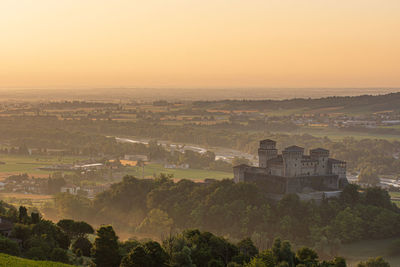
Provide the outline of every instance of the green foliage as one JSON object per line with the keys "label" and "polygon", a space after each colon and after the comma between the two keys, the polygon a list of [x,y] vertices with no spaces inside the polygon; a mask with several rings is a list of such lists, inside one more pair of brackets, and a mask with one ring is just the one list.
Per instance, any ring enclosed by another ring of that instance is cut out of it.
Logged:
{"label": "green foliage", "polygon": [[378,258],[373,258],[366,261],[367,262],[362,262],[357,265],[357,267],[390,267],[389,263],[385,261],[382,257],[376,257]]}
{"label": "green foliage", "polygon": [[72,239],[80,237],[84,237],[88,234],[93,234],[94,230],[91,225],[83,221],[75,221],[68,219],[63,219],[58,222],[57,225],[58,226],[68,235],[70,239]]}
{"label": "green foliage", "polygon": [[11,233],[11,237],[18,239],[22,241],[22,245],[25,246],[25,242],[30,238],[32,230],[32,227],[33,226],[16,223],[15,225],[14,223],[13,229]]}
{"label": "green foliage", "polygon": [[237,259],[241,258],[241,262],[239,263],[248,262],[258,254],[258,250],[254,245],[251,239],[249,238],[248,238],[241,240],[237,245],[237,246],[239,250],[239,255],[235,258]]}
{"label": "green foliage", "polygon": [[20,250],[18,244],[15,242],[7,238],[0,236],[0,253],[3,253],[17,256],[20,254]]}
{"label": "green foliage", "polygon": [[63,249],[59,248],[54,248],[52,251],[49,259],[52,261],[67,263],[69,262],[69,257],[68,259],[67,251]]}
{"label": "green foliage", "polygon": [[311,249],[306,247],[301,247],[296,253],[296,257],[297,261],[306,266],[310,266],[317,265],[318,261],[318,255],[315,251]]}
{"label": "green foliage", "polygon": [[167,235],[170,231],[173,224],[173,220],[169,218],[167,213],[159,209],[152,209],[147,216],[138,227],[137,231],[141,233],[146,233],[161,237]]}
{"label": "green foliage", "polygon": [[97,236],[94,243],[93,252],[94,261],[98,267],[115,267],[119,266],[121,259],[119,252],[118,238],[115,233],[111,226],[101,226],[97,231]]}
{"label": "green foliage", "polygon": [[90,257],[91,253],[91,250],[93,246],[91,242],[85,237],[78,237],[75,241],[72,246],[72,251],[76,254],[78,254],[78,249],[83,256]]}
{"label": "green foliage", "polygon": [[253,238],[257,245],[264,249],[270,246],[269,242],[278,236],[300,244],[309,244],[318,246],[329,255],[335,256],[341,242],[351,242],[368,238],[383,238],[391,236],[400,236],[400,230],[398,226],[400,210],[391,204],[389,196],[385,190],[378,188],[368,188],[363,191],[351,184],[347,186],[339,199],[327,199],[318,204],[311,201],[307,202],[301,201],[297,195],[287,195],[277,203],[267,199],[262,189],[250,183],[234,183],[230,180],[223,180],[204,185],[185,180],[174,183],[168,177],[152,180],[140,180],[130,176],[126,176],[121,183],[114,184],[110,189],[97,196],[93,203],[93,219],[104,224],[113,223],[120,226],[130,224],[139,232],[159,238],[167,235],[171,229],[186,229],[193,227],[204,229],[220,235],[228,235],[239,240],[249,236]]}
{"label": "green foliage", "polygon": [[121,267],[160,267],[167,266],[168,256],[159,243],[153,241],[149,241],[143,245],[139,245],[134,248],[129,254],[122,259],[121,263]]}
{"label": "green foliage", "polygon": [[18,219],[20,223],[24,223],[25,224],[29,222],[29,216],[28,216],[26,207],[22,206],[19,207],[19,212]]}

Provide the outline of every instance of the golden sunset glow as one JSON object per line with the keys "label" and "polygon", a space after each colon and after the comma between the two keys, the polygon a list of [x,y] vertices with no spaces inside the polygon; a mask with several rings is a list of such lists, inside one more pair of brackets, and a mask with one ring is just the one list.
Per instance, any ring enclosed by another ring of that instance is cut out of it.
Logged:
{"label": "golden sunset glow", "polygon": [[400,0],[394,0],[246,0],[140,0],[1,0],[0,5],[0,87],[76,87],[140,86],[149,87],[324,87],[400,87]]}

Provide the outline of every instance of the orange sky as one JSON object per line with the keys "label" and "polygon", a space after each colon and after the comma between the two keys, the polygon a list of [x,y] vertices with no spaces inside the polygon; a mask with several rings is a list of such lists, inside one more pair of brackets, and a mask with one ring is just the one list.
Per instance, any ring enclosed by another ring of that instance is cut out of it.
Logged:
{"label": "orange sky", "polygon": [[134,87],[338,87],[400,87],[400,0],[159,0],[0,0],[0,88],[14,87],[71,88],[123,86]]}

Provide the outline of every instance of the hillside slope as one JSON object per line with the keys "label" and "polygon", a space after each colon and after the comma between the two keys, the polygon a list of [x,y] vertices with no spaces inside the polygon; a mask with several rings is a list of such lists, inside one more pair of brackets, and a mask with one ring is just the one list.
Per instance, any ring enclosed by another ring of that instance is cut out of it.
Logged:
{"label": "hillside slope", "polygon": [[38,261],[30,260],[13,256],[1,253],[0,254],[0,267],[71,267],[72,265],[48,261]]}

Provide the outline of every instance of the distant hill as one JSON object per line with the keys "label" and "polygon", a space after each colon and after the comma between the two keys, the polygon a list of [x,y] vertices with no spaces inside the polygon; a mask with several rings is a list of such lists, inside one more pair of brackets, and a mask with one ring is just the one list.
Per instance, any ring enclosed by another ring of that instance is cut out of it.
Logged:
{"label": "distant hill", "polygon": [[400,93],[389,93],[391,94],[379,95],[367,95],[357,96],[335,97],[327,97],[315,99],[298,98],[283,100],[232,100],[210,101],[197,101],[193,103],[195,107],[229,110],[274,110],[281,109],[292,110],[309,111],[317,109],[325,109],[330,108],[330,110],[325,110],[324,113],[337,112],[353,112],[357,113],[368,112],[370,113],[384,111],[400,111]]}
{"label": "distant hill", "polygon": [[72,267],[72,265],[48,261],[36,261],[17,257],[1,253],[0,254],[0,267],[11,267],[9,266],[16,267]]}

